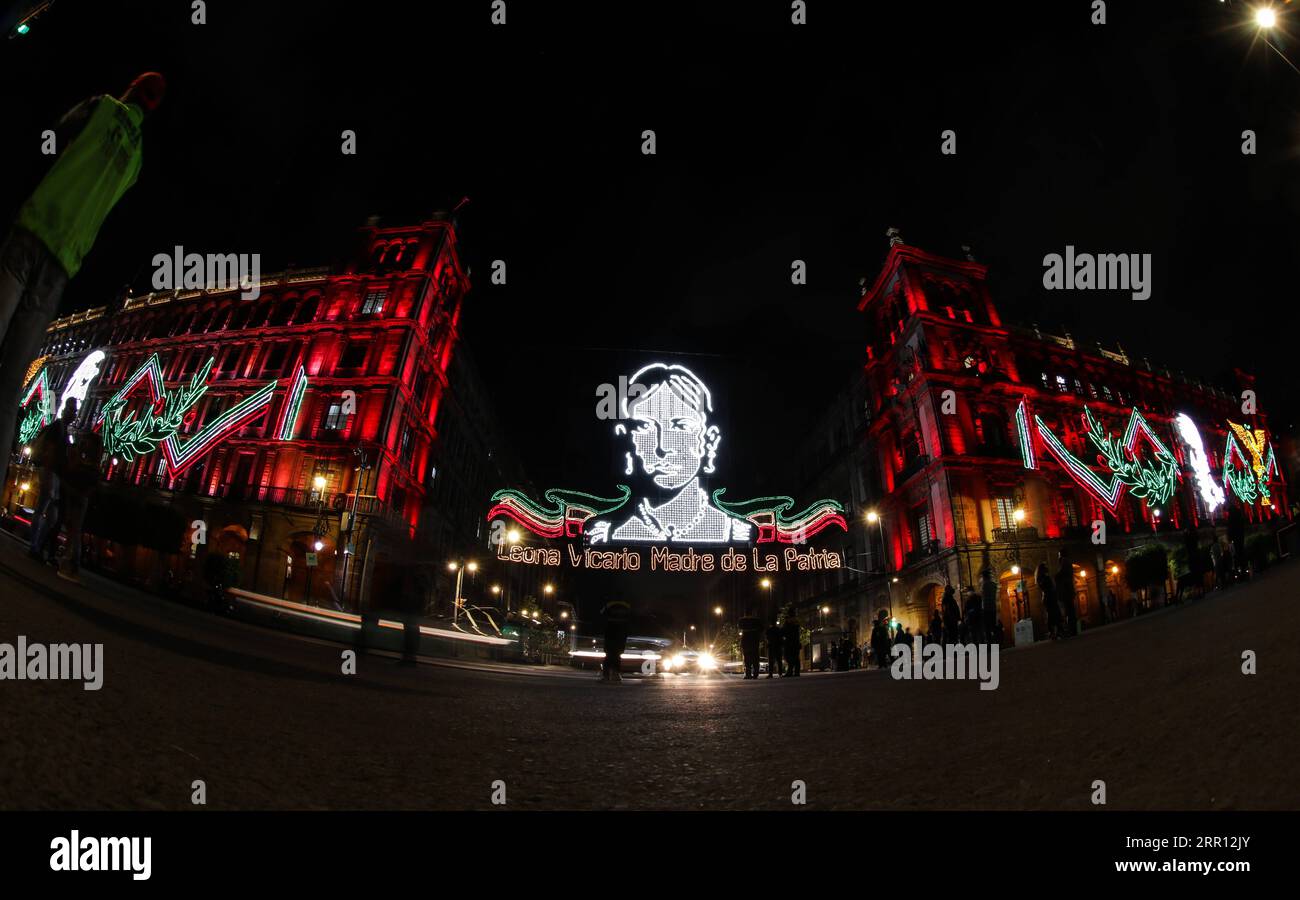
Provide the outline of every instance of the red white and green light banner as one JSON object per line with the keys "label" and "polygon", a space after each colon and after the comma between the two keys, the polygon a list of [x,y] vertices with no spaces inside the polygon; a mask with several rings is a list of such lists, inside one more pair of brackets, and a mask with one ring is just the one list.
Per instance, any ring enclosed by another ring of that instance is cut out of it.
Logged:
{"label": "red white and green light banner", "polygon": [[[1107,474],[1101,475],[1071,453],[1040,417],[1035,415],[1033,429],[1029,428],[1026,401],[1022,400],[1016,414],[1023,461],[1026,468],[1037,469],[1039,464],[1033,448],[1035,437],[1077,483],[1101,502],[1113,513],[1125,491],[1149,504],[1165,504],[1173,496],[1180,473],[1176,460],[1135,407],[1131,411],[1129,421],[1122,438],[1117,438],[1105,430],[1085,404],[1083,412],[1087,436],[1097,454],[1097,463]],[[1138,458],[1138,439],[1144,439],[1152,452],[1148,458]]]}
{"label": "red white and green light banner", "polygon": [[293,381],[282,408],[276,431],[277,439],[287,441],[293,439],[302,401],[307,385],[307,377],[305,373],[305,367],[300,366]]}
{"label": "red white and green light banner", "polygon": [[[618,420],[612,430],[623,452],[630,483],[617,485],[615,496],[605,497],[574,490],[552,489],[545,491],[540,502],[515,489],[495,492],[487,519],[510,519],[537,536],[549,539],[577,539],[589,545],[673,544],[690,546],[684,554],[658,547],[650,553],[651,568],[662,566],[668,571],[743,571],[776,571],[782,560],[791,568],[838,568],[844,564],[840,553],[792,550],[782,555],[696,552],[695,546],[779,543],[800,544],[829,527],[848,530],[842,505],[826,498],[797,511],[793,497],[772,496],[734,502],[724,500],[725,487],[707,491],[701,481],[714,471],[722,436],[714,417],[711,392],[701,379],[682,365],[653,363],[620,380],[618,408],[598,406],[598,417]],[[570,545],[570,564],[635,570],[641,562],[638,551],[603,552],[592,549],[580,552]],[[554,548],[507,548],[500,540],[500,559],[558,565],[562,554]]]}
{"label": "red white and green light banner", "polygon": [[1223,460],[1224,486],[1229,489],[1246,505],[1254,504],[1257,499],[1261,506],[1271,506],[1270,479],[1280,477],[1273,449],[1262,429],[1251,429],[1229,421],[1230,430],[1227,437]]}
{"label": "red white and green light banner", "polygon": [[[603,498],[573,490],[553,489],[542,492],[547,505],[535,502],[519,491],[507,489],[495,492],[487,518],[491,520],[503,516],[510,518],[531,532],[545,538],[581,538],[589,519],[614,513],[626,506],[632,492],[627,485],[617,485],[621,497]],[[832,500],[820,500],[795,515],[786,514],[796,503],[791,497],[764,497],[732,504],[720,499],[727,489],[721,487],[712,493],[713,504],[727,513],[744,519],[754,526],[757,543],[800,543],[833,524],[847,531],[842,505]]]}
{"label": "red white and green light banner", "polygon": [[20,444],[29,444],[44,427],[54,421],[56,413],[53,407],[53,396],[48,380],[47,369],[42,368],[25,393],[20,404],[25,413],[18,430],[18,437]]}
{"label": "red white and green light banner", "polygon": [[[122,457],[127,462],[161,447],[171,476],[179,475],[225,439],[267,411],[279,381],[273,380],[208,423],[182,444],[178,436],[180,428],[193,422],[195,406],[206,392],[215,359],[210,358],[188,382],[171,390],[165,389],[159,357],[155,353],[129,378],[124,386],[103,407],[97,421],[103,428],[105,454]],[[285,402],[275,435],[283,441],[293,434],[306,385],[305,371],[300,367]],[[148,386],[151,402],[146,408],[126,411],[125,404],[132,391],[143,382]]]}

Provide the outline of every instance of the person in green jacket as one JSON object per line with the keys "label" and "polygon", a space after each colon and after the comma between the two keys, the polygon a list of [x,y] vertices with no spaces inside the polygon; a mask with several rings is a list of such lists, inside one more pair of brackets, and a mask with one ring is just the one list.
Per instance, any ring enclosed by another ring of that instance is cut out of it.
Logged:
{"label": "person in green jacket", "polygon": [[141,123],[161,102],[166,85],[162,75],[150,71],[137,77],[119,99],[102,94],[85,100],[64,116],[54,132],[61,151],[48,172],[21,208],[15,223],[0,247],[0,487],[5,483],[17,420],[22,377],[38,350],[68,281],[76,275],[110,211],[138,177],[142,159]]}

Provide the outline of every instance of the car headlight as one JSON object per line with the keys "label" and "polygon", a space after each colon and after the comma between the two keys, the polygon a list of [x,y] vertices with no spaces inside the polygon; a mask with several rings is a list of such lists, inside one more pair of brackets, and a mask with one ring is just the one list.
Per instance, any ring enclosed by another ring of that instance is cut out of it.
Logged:
{"label": "car headlight", "polygon": [[718,663],[711,653],[701,653],[698,658],[698,666],[702,669],[710,669],[717,668]]}

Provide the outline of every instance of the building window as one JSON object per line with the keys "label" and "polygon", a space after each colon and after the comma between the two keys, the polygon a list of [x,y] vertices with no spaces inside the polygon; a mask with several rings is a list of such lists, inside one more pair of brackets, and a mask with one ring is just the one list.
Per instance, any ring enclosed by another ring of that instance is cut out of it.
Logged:
{"label": "building window", "polygon": [[998,529],[1011,529],[1016,527],[1014,512],[1016,508],[1014,498],[1003,496],[994,498],[994,508]]}
{"label": "building window", "polygon": [[1077,528],[1079,525],[1079,519],[1077,509],[1073,497],[1067,496],[1062,496],[1062,508],[1065,525],[1070,528]]}
{"label": "building window", "polygon": [[1065,377],[1061,375],[1057,375],[1055,379],[1058,392],[1067,393],[1069,389]]}
{"label": "building window", "polygon": [[917,529],[917,534],[918,546],[922,553],[928,554],[932,548],[930,517],[927,510],[923,507],[916,511],[915,518]]}
{"label": "building window", "polygon": [[387,295],[387,290],[375,290],[366,292],[361,311],[362,315],[378,314],[382,312]]}
{"label": "building window", "polygon": [[346,418],[342,413],[342,407],[340,403],[331,403],[328,409],[324,422],[324,429],[331,431],[342,430]]}
{"label": "building window", "polygon": [[262,366],[262,375],[278,375],[283,369],[288,349],[288,343],[275,343],[271,348]]}
{"label": "building window", "polygon": [[998,415],[991,413],[981,413],[976,420],[976,426],[977,438],[980,444],[986,447],[1000,449],[1006,449],[1009,445],[1009,438],[1004,421]]}
{"label": "building window", "polygon": [[311,297],[304,302],[294,318],[294,323],[298,324],[311,323],[315,318],[319,303],[319,297]]}
{"label": "building window", "polygon": [[1102,385],[1102,392],[1104,399],[1108,402],[1114,401],[1113,400],[1112,392],[1108,386]]}
{"label": "building window", "polygon": [[361,368],[364,364],[368,345],[363,341],[358,341],[349,342],[341,358],[339,364],[339,370],[355,370]]}

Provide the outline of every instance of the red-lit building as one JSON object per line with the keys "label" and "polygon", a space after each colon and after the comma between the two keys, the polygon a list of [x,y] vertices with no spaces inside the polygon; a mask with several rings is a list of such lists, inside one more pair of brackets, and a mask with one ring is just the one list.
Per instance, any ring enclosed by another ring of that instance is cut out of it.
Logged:
{"label": "red-lit building", "polygon": [[[1189,526],[1198,529],[1201,545],[1223,542],[1229,515],[1243,515],[1247,531],[1264,531],[1291,514],[1282,465],[1271,465],[1273,436],[1251,376],[1238,370],[1232,391],[1173,372],[1126,353],[1003,322],[988,290],[985,267],[977,262],[939,257],[894,239],[879,276],[863,286],[859,307],[866,319],[865,384],[859,379],[814,435],[818,440],[804,461],[831,496],[851,497],[856,515],[845,543],[874,575],[862,581],[851,573],[802,591],[801,604],[847,631],[876,610],[889,608],[914,633],[924,632],[945,586],[980,588],[980,571],[988,564],[999,586],[999,613],[1009,640],[1012,623],[1028,616],[1042,629],[1045,618],[1032,575],[1041,561],[1055,574],[1063,550],[1073,566],[1079,615],[1087,625],[1103,622],[1103,599],[1114,590],[1122,616],[1132,611],[1123,569],[1129,550],[1158,539],[1174,554]],[[1120,484],[1090,435],[1113,439],[1115,465],[1138,487]],[[1226,484],[1224,455],[1243,484],[1244,498]],[[1207,471],[1225,497],[1216,505],[1197,471]],[[1263,475],[1252,478],[1249,444],[1259,446]],[[1192,430],[1199,435],[1204,466],[1194,459]],[[1104,543],[1096,541],[1096,522],[1105,522]],[[1157,487],[1140,500],[1146,478]]]}
{"label": "red-lit building", "polygon": [[[357,256],[342,267],[291,270],[261,278],[259,297],[243,300],[240,289],[159,291],[56,320],[28,379],[56,396],[89,353],[104,352],[84,408],[97,421],[120,393],[122,415],[167,414],[156,380],[167,396],[195,388],[209,363],[202,396],[188,408],[173,438],[112,454],[101,496],[147,488],[156,501],[181,514],[186,525],[174,551],[159,553],[121,541],[93,540],[88,551],[102,567],[139,578],[159,578],[162,570],[194,570],[204,553],[220,553],[237,572],[239,587],[273,596],[324,604],[333,597],[348,606],[386,590],[386,562],[456,558],[470,552],[479,527],[477,505],[463,515],[434,481],[494,485],[500,474],[468,472],[482,466],[475,454],[458,451],[443,461],[440,430],[481,432],[482,410],[466,425],[466,404],[450,401],[460,317],[469,280],[459,257],[455,222],[443,215],[415,226],[363,228]],[[429,606],[446,598],[445,573],[426,598]],[[30,407],[43,393],[26,388]]]}

